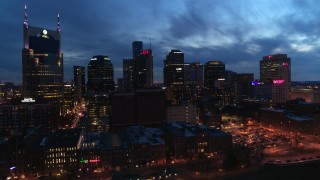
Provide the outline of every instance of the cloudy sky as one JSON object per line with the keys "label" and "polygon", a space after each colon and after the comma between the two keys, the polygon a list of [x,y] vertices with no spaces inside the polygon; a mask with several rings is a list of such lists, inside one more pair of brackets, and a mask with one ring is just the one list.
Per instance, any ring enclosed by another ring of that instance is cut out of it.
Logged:
{"label": "cloudy sky", "polygon": [[[241,73],[255,73],[255,78],[259,78],[259,61],[262,56],[277,53],[286,53],[291,57],[292,65],[292,80],[320,80],[320,1],[294,0],[213,0],[97,0],[90,1],[86,0],[27,0],[29,25],[51,29],[56,29],[57,13],[60,13],[62,36],[62,48],[64,55],[64,64],[65,80],[72,80],[72,66],[78,65],[87,67],[91,57],[99,54],[109,56],[115,68],[115,78],[122,78],[122,58],[127,57],[132,57],[131,45],[132,41],[139,40],[144,41],[144,48],[149,48],[149,43],[151,39],[154,58],[154,81],[162,81],[163,60],[168,52],[172,49],[181,49],[185,54],[185,62],[199,61],[204,63],[210,60],[220,60],[226,64],[226,69]],[[22,30],[24,11],[24,0],[0,0],[0,82],[9,81],[21,84],[22,80],[21,56],[22,44]]]}

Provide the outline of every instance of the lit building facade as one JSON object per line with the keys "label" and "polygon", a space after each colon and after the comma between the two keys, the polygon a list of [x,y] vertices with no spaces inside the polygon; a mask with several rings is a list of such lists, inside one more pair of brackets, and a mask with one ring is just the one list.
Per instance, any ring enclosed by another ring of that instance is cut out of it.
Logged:
{"label": "lit building facade", "polygon": [[88,118],[86,123],[86,127],[89,132],[94,131],[103,131],[108,129],[108,125],[109,117],[111,113],[111,104],[110,99],[111,95],[114,91],[114,73],[113,66],[109,58],[106,56],[98,55],[100,56],[93,56],[88,66],[88,78],[87,91],[88,89],[87,98],[88,104],[87,108],[88,114]]}
{"label": "lit building facade", "polygon": [[167,87],[169,87],[173,85],[173,84],[177,84],[182,85],[184,82],[184,54],[182,51],[178,50],[171,50],[164,61],[164,70],[163,74],[164,76],[164,85]]}
{"label": "lit building facade", "polygon": [[126,58],[128,59],[123,59],[123,82],[124,90],[125,92],[129,92],[133,90],[134,89],[135,75],[135,61],[132,59]]}
{"label": "lit building facade", "polygon": [[63,109],[63,114],[66,114],[71,113],[74,107],[74,101],[75,103],[74,94],[74,89],[75,91],[73,84],[71,83],[66,82],[64,85],[63,94],[63,106],[62,111]]}
{"label": "lit building facade", "polygon": [[261,81],[266,84],[272,84],[271,87],[272,96],[271,98],[272,102],[276,103],[279,102],[284,102],[288,100],[291,87],[291,58],[286,55],[288,54],[273,54],[275,55],[264,56],[260,62],[260,81]]}
{"label": "lit building facade", "polygon": [[85,81],[85,67],[79,66],[73,66],[74,80],[75,98],[76,101],[78,102],[82,101],[80,100],[85,97],[86,88]]}
{"label": "lit building facade", "polygon": [[184,99],[188,101],[196,102],[201,100],[202,99],[203,79],[203,65],[198,62],[193,62],[191,63],[185,63],[184,66]]}
{"label": "lit building facade", "polygon": [[185,95],[184,88],[184,76],[185,78],[184,69],[185,69],[184,64],[184,54],[182,51],[178,50],[171,50],[166,57],[164,61],[164,67],[163,71],[164,85],[166,87],[167,91],[167,99],[171,101],[171,104],[180,104],[185,99],[184,96]]}
{"label": "lit building facade", "polygon": [[87,97],[88,104],[87,109],[88,116],[87,123],[86,127],[89,132],[101,131],[105,131],[108,130],[109,126],[109,121],[111,113],[111,99],[110,94],[105,93],[107,94],[92,94]]}
{"label": "lit building facade", "polygon": [[166,107],[167,111],[167,116],[166,118],[168,122],[173,121],[185,121],[197,123],[198,121],[197,112],[197,108],[195,104],[191,103],[188,103],[180,105],[168,106]]}
{"label": "lit building facade", "polygon": [[135,60],[135,89],[143,89],[151,87],[153,83],[153,59],[152,50],[150,49],[145,49],[147,50],[142,50]]}
{"label": "lit building facade", "polygon": [[225,86],[226,74],[225,65],[223,62],[219,61],[208,61],[204,66],[204,90],[207,96],[213,101],[215,105],[220,106],[222,106],[228,104],[228,95]]}
{"label": "lit building facade", "polygon": [[83,129],[74,128],[76,129],[59,130],[51,134],[45,139],[41,142],[40,146],[43,146],[44,152],[45,170],[46,174],[51,174],[56,175],[69,173],[73,171],[76,172],[79,166],[79,150],[81,146],[83,139]]}
{"label": "lit building facade", "polygon": [[185,84],[196,84],[201,87],[203,87],[203,74],[204,76],[203,69],[203,65],[199,62],[191,62],[193,63],[188,63],[184,64],[184,80]]}
{"label": "lit building facade", "polygon": [[110,60],[111,59],[106,56],[99,55],[97,56],[93,56],[89,62],[87,72],[88,70],[88,80],[87,84],[88,92],[93,93],[108,93],[114,91],[114,72],[113,65]]}
{"label": "lit building facade", "polygon": [[225,79],[225,65],[223,62],[219,61],[208,61],[204,66],[204,85],[207,90],[207,91],[212,92],[220,85],[216,82],[220,79]]}
{"label": "lit building facade", "polygon": [[24,97],[36,99],[38,101],[60,101],[62,97],[63,87],[63,55],[60,44],[61,40],[59,15],[58,16],[58,25],[57,30],[51,30],[43,28],[29,26],[26,12],[25,13],[25,19],[23,27],[24,43],[22,54],[23,85],[23,93]]}

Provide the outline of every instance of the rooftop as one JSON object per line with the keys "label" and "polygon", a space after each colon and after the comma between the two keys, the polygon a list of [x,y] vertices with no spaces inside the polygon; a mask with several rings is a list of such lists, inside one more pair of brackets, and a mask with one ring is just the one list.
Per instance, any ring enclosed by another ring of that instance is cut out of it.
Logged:
{"label": "rooftop", "polygon": [[157,145],[161,145],[165,144],[164,140],[160,137],[164,134],[162,130],[158,128],[147,128],[143,126],[131,126],[125,129],[126,133],[128,136],[131,143],[132,144],[142,144]]}
{"label": "rooftop", "polygon": [[173,129],[171,129],[171,133],[173,133],[173,134],[187,137],[191,137],[196,136],[197,133],[206,133],[210,136],[224,136],[229,135],[229,134],[223,131],[215,129],[205,125],[200,125],[189,122],[171,122],[170,125]]}
{"label": "rooftop", "polygon": [[263,110],[277,112],[284,112],[285,110],[286,109],[281,109],[267,108],[260,108]]}
{"label": "rooftop", "polygon": [[[77,146],[82,134],[82,129],[80,128],[76,128],[74,129],[65,129],[67,130],[60,129],[52,133],[47,137],[44,137],[44,138],[41,143],[42,145],[45,144],[45,146],[50,148],[55,147],[73,147]],[[46,138],[48,139],[45,139]]]}
{"label": "rooftop", "polygon": [[313,118],[306,116],[299,116],[291,114],[288,114],[287,117],[293,120],[298,121],[306,121],[315,120]]}

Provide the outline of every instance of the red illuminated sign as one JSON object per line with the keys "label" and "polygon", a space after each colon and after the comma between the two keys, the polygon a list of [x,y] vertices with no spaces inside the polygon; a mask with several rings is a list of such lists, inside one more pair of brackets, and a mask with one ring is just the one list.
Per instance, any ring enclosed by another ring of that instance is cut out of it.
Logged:
{"label": "red illuminated sign", "polygon": [[142,49],[141,54],[146,55],[150,54],[150,52],[147,48],[147,50],[143,50]]}
{"label": "red illuminated sign", "polygon": [[273,84],[283,84],[284,82],[284,80],[273,80]]}
{"label": "red illuminated sign", "polygon": [[288,66],[288,62],[284,62],[286,63],[283,63],[283,66]]}
{"label": "red illuminated sign", "polygon": [[91,160],[89,160],[90,163],[99,162],[101,160],[95,159]]}
{"label": "red illuminated sign", "polygon": [[268,58],[270,59],[274,56],[271,55],[269,55]]}

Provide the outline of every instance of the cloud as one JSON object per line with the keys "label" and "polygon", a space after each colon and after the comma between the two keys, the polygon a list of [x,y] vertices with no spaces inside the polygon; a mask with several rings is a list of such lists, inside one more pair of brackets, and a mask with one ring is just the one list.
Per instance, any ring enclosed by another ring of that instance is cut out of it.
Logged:
{"label": "cloud", "polygon": [[[292,74],[293,80],[319,80],[319,71],[315,68],[320,66],[320,23],[319,19],[320,15],[319,2],[315,0],[302,1],[296,0],[262,0],[258,2],[254,0],[238,1],[233,0],[221,1],[164,0],[160,1],[151,1],[147,0],[135,1],[120,0],[116,1],[97,0],[93,4],[83,0],[70,0],[66,3],[61,0],[53,1],[46,0],[42,1],[28,1],[28,10],[29,24],[51,29],[56,29],[57,12],[61,17],[62,39],[62,49],[64,53],[65,80],[72,80],[72,66],[78,65],[87,67],[91,57],[98,54],[109,56],[116,70],[114,74],[116,78],[122,77],[122,58],[132,56],[131,45],[132,41],[143,40],[145,48],[149,48],[149,42],[151,38],[154,57],[154,74],[155,80],[162,80],[163,59],[171,49],[181,49],[185,54],[185,62],[199,61],[203,64],[208,61],[216,59],[225,62],[227,69],[237,72],[254,72],[256,77],[259,78],[259,61],[262,56],[274,53],[287,53],[292,59]],[[24,1],[0,1],[0,16],[5,18],[0,18],[0,38],[2,42],[0,46],[0,58],[1,64],[0,81],[22,82],[21,65],[22,33],[23,11]]]}

